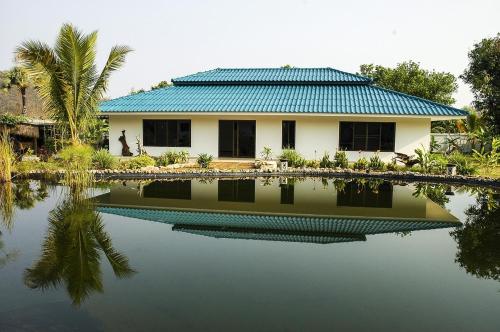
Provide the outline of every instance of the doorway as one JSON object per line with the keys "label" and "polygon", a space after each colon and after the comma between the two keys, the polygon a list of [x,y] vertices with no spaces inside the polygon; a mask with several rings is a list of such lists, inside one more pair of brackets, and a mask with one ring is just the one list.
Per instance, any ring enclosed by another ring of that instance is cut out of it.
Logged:
{"label": "doorway", "polygon": [[255,158],[255,144],[256,122],[253,120],[219,120],[219,157],[238,158]]}

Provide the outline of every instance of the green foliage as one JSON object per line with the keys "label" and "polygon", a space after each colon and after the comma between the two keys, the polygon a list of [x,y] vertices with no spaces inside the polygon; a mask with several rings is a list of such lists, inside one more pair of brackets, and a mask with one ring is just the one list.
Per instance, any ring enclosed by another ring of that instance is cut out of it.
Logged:
{"label": "green foliage", "polygon": [[17,162],[14,166],[14,169],[17,173],[22,174],[27,174],[31,172],[32,171],[45,171],[49,172],[56,171],[60,169],[60,167],[56,162],[52,161],[48,162],[38,161],[19,161],[21,162]]}
{"label": "green foliage", "polygon": [[126,55],[132,50],[125,46],[113,46],[102,71],[98,73],[96,63],[96,51],[97,31],[86,35],[70,24],[64,24],[61,28],[53,48],[40,41],[26,41],[16,48],[16,57],[34,80],[34,84],[46,108],[51,111],[51,116],[61,127],[66,128],[70,135],[71,142],[74,144],[80,141],[82,135],[88,130],[90,122],[97,116],[99,103],[102,99],[106,90],[110,75],[124,64]]}
{"label": "green foliage", "polygon": [[92,163],[92,159],[94,152],[93,148],[87,145],[79,144],[75,145],[69,145],[61,150],[59,153],[60,158],[64,167],[71,170],[87,170],[91,167]]}
{"label": "green foliage", "polygon": [[464,155],[457,151],[454,151],[453,153],[448,156],[448,163],[456,166],[457,173],[461,175],[472,175],[476,173],[477,171],[476,167],[471,163],[468,157]]}
{"label": "green foliage", "polygon": [[187,163],[187,162],[189,158],[189,152],[185,150],[180,150],[182,151],[168,151],[164,153],[157,158],[156,163],[157,166],[166,166],[172,164],[176,164]]}
{"label": "green foliage", "polygon": [[316,160],[309,160],[306,162],[306,166],[310,168],[317,168],[321,167],[320,165],[320,161]]}
{"label": "green foliage", "polygon": [[390,68],[371,64],[364,64],[360,66],[360,74],[372,78],[376,85],[404,93],[423,98],[447,105],[452,105],[455,101],[452,96],[456,91],[458,87],[455,76],[450,73],[430,71],[420,68],[419,64],[412,61],[400,63],[394,68]]}
{"label": "green foliage", "polygon": [[290,149],[284,149],[279,157],[279,159],[285,159],[288,161],[288,165],[291,167],[295,167],[299,168],[300,167],[304,167],[306,164],[306,159],[301,156],[296,150]]}
{"label": "green foliage", "polygon": [[485,147],[483,146],[480,152],[476,150],[473,150],[474,157],[475,161],[477,161],[481,167],[485,168],[487,173],[489,173],[493,167],[497,166],[500,162],[500,138],[494,138],[491,143],[491,150],[488,152],[485,151]]}
{"label": "green foliage", "polygon": [[151,157],[147,155],[140,155],[135,157],[134,157],[124,163],[123,167],[127,169],[139,169],[144,167],[155,166],[155,160]]}
{"label": "green foliage", "polygon": [[99,149],[93,153],[92,160],[93,167],[97,169],[113,169],[117,167],[118,162],[117,160],[108,150],[104,149]]}
{"label": "green foliage", "polygon": [[322,168],[330,168],[334,166],[334,161],[333,163],[330,159],[329,153],[325,151],[325,152],[322,158],[319,163],[319,166]]}
{"label": "green foliage", "polygon": [[31,84],[28,73],[24,68],[20,67],[15,67],[10,70],[2,75],[0,82],[0,90],[10,90],[16,88],[20,93],[21,97],[22,113],[23,115],[27,113],[26,100],[26,92],[28,88]]}
{"label": "green foliage", "polygon": [[499,109],[500,95],[500,32],[495,37],[482,39],[482,41],[474,45],[473,49],[468,53],[469,61],[469,66],[460,77],[462,79],[471,86],[471,89],[474,94],[474,104],[477,109],[481,111],[488,125],[492,127],[494,133],[500,133],[500,113]]}
{"label": "green foliage", "polygon": [[28,119],[26,116],[22,115],[16,115],[8,113],[6,113],[0,115],[0,125],[3,125],[12,128],[19,124],[27,121]]}
{"label": "green foliage", "polygon": [[272,149],[270,147],[266,146],[265,146],[260,154],[263,159],[266,160],[270,160],[272,156]]}
{"label": "green foliage", "polygon": [[213,160],[213,156],[205,153],[201,153],[203,154],[199,154],[197,160],[197,164],[202,168],[208,168],[210,164]]}
{"label": "green foliage", "polygon": [[11,171],[12,165],[14,161],[14,154],[11,143],[9,139],[9,135],[7,131],[4,131],[0,136],[0,183],[9,182],[11,181]]}
{"label": "green foliage", "polygon": [[152,86],[151,85],[151,90],[153,90],[163,88],[167,88],[173,86],[172,84],[166,81],[162,81],[157,84]]}
{"label": "green foliage", "polygon": [[337,167],[344,168],[348,168],[348,164],[349,164],[348,158],[346,152],[342,150],[337,150],[334,156],[334,166]]}
{"label": "green foliage", "polygon": [[364,157],[362,157],[356,161],[353,165],[353,169],[358,170],[364,170],[368,168],[368,160]]}
{"label": "green foliage", "polygon": [[438,150],[439,150],[440,146],[437,142],[434,136],[431,136],[430,147],[430,152],[432,153]]}
{"label": "green foliage", "polygon": [[436,162],[434,156],[422,146],[422,148],[419,148],[415,150],[416,155],[417,155],[416,159],[418,160],[419,167],[421,172],[426,173],[431,173],[434,168],[436,164]]}
{"label": "green foliage", "polygon": [[423,183],[417,183],[415,190],[412,195],[415,197],[424,197],[428,198],[434,202],[442,207],[445,207],[445,204],[449,202],[449,198],[446,193],[448,186],[446,185],[439,185]]}
{"label": "green foliage", "polygon": [[373,170],[377,170],[379,171],[383,170],[385,165],[384,164],[380,158],[378,153],[376,153],[372,156],[371,156],[367,167]]}

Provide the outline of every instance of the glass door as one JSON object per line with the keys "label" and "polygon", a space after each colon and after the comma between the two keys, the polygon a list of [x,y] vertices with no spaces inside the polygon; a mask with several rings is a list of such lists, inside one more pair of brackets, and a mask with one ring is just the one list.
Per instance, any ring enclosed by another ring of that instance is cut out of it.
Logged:
{"label": "glass door", "polygon": [[256,125],[255,121],[249,120],[219,120],[219,157],[240,158],[255,158],[255,139]]}

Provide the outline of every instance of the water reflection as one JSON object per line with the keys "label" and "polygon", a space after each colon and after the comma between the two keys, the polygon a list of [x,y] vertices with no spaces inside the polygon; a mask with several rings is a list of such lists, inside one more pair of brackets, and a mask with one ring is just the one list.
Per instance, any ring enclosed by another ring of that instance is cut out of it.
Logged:
{"label": "water reflection", "polygon": [[76,193],[70,189],[70,193],[66,195],[59,205],[49,213],[49,227],[42,245],[41,255],[31,268],[26,269],[24,276],[24,282],[29,288],[46,289],[64,285],[74,305],[80,305],[92,292],[103,292],[101,264],[103,254],[111,266],[116,277],[123,278],[131,275],[135,272],[130,266],[126,256],[114,249],[111,238],[105,230],[100,214],[95,210],[92,201],[82,192]]}
{"label": "water reflection", "polygon": [[367,235],[387,233],[407,234],[411,231],[459,226],[460,222],[446,210],[423,195],[431,191],[411,186],[396,186],[386,181],[347,181],[327,179],[308,179],[292,178],[268,179],[261,180],[247,179],[223,179],[210,182],[195,180],[155,181],[144,183],[131,182],[111,187],[110,192],[96,198],[99,211],[118,215],[171,224],[174,231],[221,238],[317,243],[327,243],[365,241]]}
{"label": "water reflection", "polygon": [[451,234],[457,243],[458,249],[456,256],[456,262],[469,273],[479,278],[491,279],[499,281],[500,279],[500,195],[495,193],[490,190],[483,190],[478,193],[475,205],[468,207],[465,212],[466,216],[464,227],[454,230]]}

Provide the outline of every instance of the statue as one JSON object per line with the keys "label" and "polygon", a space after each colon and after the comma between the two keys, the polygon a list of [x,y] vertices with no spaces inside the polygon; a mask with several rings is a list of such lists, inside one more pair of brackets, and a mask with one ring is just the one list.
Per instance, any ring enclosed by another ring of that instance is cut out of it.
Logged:
{"label": "statue", "polygon": [[137,148],[138,155],[148,155],[142,144],[141,139],[140,140],[139,136],[136,136],[136,140]]}
{"label": "statue", "polygon": [[121,142],[122,146],[122,156],[131,156],[134,154],[130,152],[130,149],[126,141],[125,132],[125,130],[122,130],[122,136],[119,137],[119,141]]}

